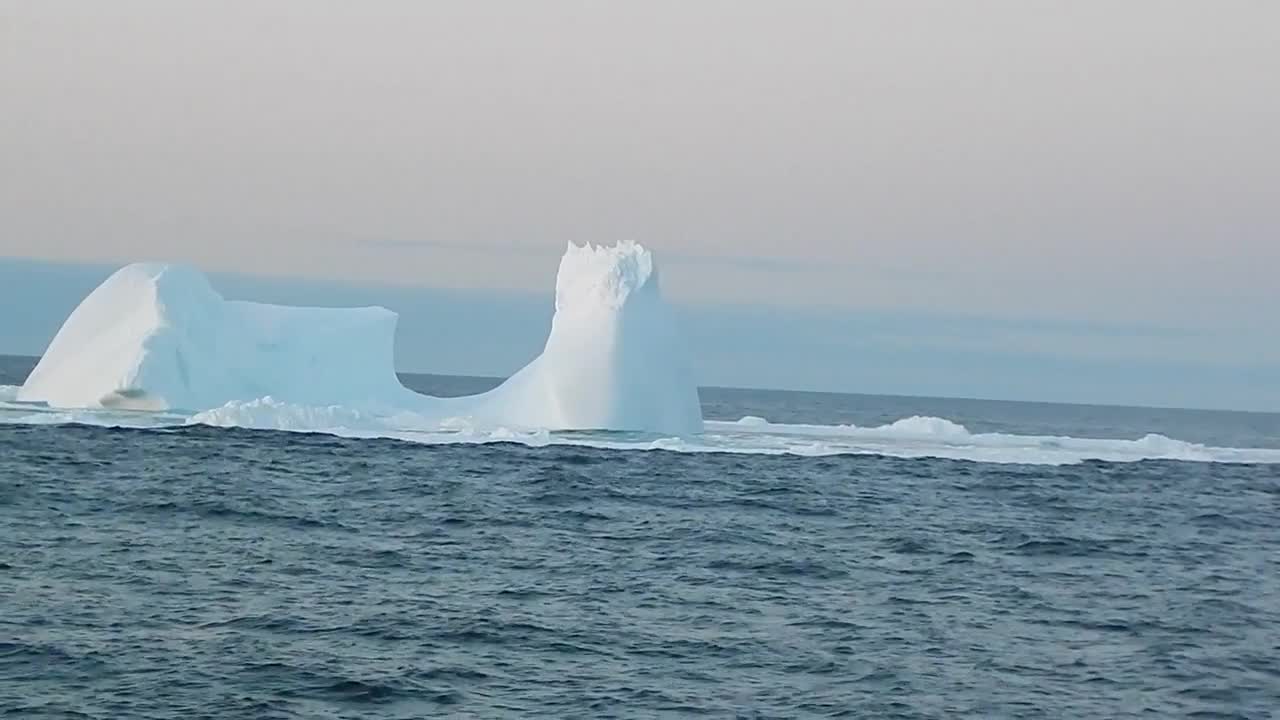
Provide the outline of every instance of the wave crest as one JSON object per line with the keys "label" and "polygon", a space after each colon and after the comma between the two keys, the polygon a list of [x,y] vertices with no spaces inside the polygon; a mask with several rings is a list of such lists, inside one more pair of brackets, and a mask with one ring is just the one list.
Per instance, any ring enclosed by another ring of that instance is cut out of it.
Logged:
{"label": "wave crest", "polygon": [[707,421],[707,431],[747,437],[800,454],[856,454],[869,453],[906,457],[932,457],[1025,464],[1067,464],[1095,460],[1118,462],[1149,460],[1173,460],[1228,463],[1280,463],[1280,450],[1265,448],[1224,448],[1189,442],[1151,433],[1137,439],[1095,438],[997,433],[974,433],[961,424],[943,418],[913,415],[882,426],[778,424],[756,416],[748,416],[734,422]]}

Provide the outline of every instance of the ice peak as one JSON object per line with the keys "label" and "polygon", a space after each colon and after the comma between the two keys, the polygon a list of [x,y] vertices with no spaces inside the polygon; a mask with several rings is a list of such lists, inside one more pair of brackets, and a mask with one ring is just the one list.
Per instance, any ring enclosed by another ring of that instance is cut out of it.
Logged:
{"label": "ice peak", "polygon": [[589,243],[580,246],[570,241],[560,263],[556,285],[556,309],[560,311],[578,308],[602,307],[614,309],[622,307],[633,294],[657,285],[657,267],[651,252],[641,244],[624,239],[612,246],[597,245]]}

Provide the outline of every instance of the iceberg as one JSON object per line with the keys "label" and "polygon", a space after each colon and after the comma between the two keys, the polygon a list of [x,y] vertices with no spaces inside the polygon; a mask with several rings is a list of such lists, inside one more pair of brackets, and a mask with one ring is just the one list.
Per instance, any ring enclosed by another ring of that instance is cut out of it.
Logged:
{"label": "iceberg", "polygon": [[550,333],[542,354],[492,392],[456,401],[469,406],[465,415],[487,422],[525,427],[642,430],[680,434],[701,432],[703,423],[698,395],[685,356],[684,346],[659,289],[657,270],[652,254],[639,245],[625,242],[614,247],[579,247],[570,243],[561,262],[556,282],[555,309]]}
{"label": "iceberg", "polygon": [[624,242],[612,247],[568,245],[557,274],[554,317],[544,352],[498,387],[484,394],[459,398],[432,398],[403,387],[394,372],[393,355],[397,314],[382,307],[346,308],[294,307],[224,299],[199,270],[174,264],[140,263],[121,268],[88,295],[69,316],[17,395],[18,401],[47,403],[50,407],[152,411],[173,410],[203,411],[249,403],[341,408],[380,415],[411,413],[421,417],[462,418],[488,425],[555,430],[590,429],[685,434],[702,432],[702,417],[697,393],[673,315],[660,294],[657,266],[651,252],[637,243]]}
{"label": "iceberg", "polygon": [[64,323],[19,392],[19,401],[42,401],[53,407],[144,410],[203,409],[233,400],[272,395],[300,403],[340,403],[390,400],[403,390],[391,367],[396,315],[382,308],[329,309],[292,307],[224,300],[198,270],[177,265],[133,264],[118,270],[85,298]]}

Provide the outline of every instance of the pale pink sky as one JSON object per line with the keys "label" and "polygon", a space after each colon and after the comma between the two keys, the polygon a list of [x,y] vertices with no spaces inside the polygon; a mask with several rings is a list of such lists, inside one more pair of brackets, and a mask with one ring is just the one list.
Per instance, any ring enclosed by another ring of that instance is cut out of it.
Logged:
{"label": "pale pink sky", "polygon": [[1066,318],[1221,324],[1270,332],[1280,254],[1280,42],[1280,4],[1269,2],[1092,1],[760,2],[74,2],[0,0],[0,255],[72,260],[179,259],[211,268],[443,286],[546,288],[548,268],[566,241],[635,239],[659,250],[673,296],[713,301],[899,308]]}

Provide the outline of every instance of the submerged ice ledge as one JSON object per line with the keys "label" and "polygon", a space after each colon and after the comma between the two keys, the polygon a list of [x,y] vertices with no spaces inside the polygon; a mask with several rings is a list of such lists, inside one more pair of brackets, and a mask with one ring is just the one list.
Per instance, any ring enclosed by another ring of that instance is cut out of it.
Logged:
{"label": "submerged ice ledge", "polygon": [[295,307],[225,300],[197,269],[167,264],[130,264],[110,276],[72,312],[18,394],[17,400],[46,402],[50,407],[130,410],[263,411],[280,402],[293,407],[340,408],[361,417],[408,413],[422,420],[460,418],[485,425],[523,428],[627,430],[689,435],[703,430],[700,404],[674,318],[660,295],[657,267],[651,252],[636,243],[624,242],[612,247],[568,245],[556,278],[556,310],[543,352],[499,387],[477,396],[437,399],[403,387],[396,376],[392,359],[397,314],[381,307],[339,309]]}

